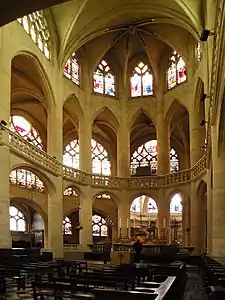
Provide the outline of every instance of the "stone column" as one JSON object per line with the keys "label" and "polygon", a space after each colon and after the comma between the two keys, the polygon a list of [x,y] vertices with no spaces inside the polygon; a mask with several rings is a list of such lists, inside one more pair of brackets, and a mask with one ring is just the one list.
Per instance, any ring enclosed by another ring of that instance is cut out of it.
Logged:
{"label": "stone column", "polygon": [[117,173],[119,177],[130,177],[130,131],[124,119],[122,122],[120,125],[117,136]]}
{"label": "stone column", "polygon": [[[54,186],[53,188],[49,188],[48,195],[48,249],[53,252],[54,258],[64,258],[63,232],[62,228],[63,218],[63,182],[62,175],[60,176],[54,175],[56,176],[52,176],[52,179]],[[63,128],[62,121],[62,107],[60,101],[56,102],[56,106],[52,105],[51,109],[49,110],[48,117],[48,125],[47,142],[48,140],[47,148],[48,152],[51,156],[55,157],[60,161],[62,161],[63,154],[63,150],[62,129]]]}
{"label": "stone column", "polygon": [[212,251],[212,236],[213,218],[213,197],[212,178],[212,166],[210,166],[210,167],[207,171],[207,254],[210,255],[211,255]]}
{"label": "stone column", "polygon": [[130,203],[128,198],[126,195],[127,191],[126,190],[122,190],[124,191],[121,191],[121,203],[119,204],[118,211],[118,237],[122,237],[122,238],[130,236]]}
{"label": "stone column", "polygon": [[170,139],[169,128],[167,123],[164,119],[164,116],[162,111],[161,110],[158,112],[157,121],[157,163],[158,161],[157,168],[157,173],[158,175],[167,174],[170,172]]}
{"label": "stone column", "polygon": [[93,242],[92,235],[92,190],[91,186],[86,186],[82,188],[82,193],[80,203],[80,223],[83,228],[80,232],[80,243],[83,251],[87,251],[90,250],[87,245],[92,243]]}
{"label": "stone column", "polygon": [[158,209],[158,223],[157,221],[158,229],[158,233],[160,238],[163,238],[165,233],[165,235],[168,241],[169,238],[169,231],[170,233],[169,226],[170,220],[169,205],[168,201],[166,198],[165,194],[165,190],[159,187],[157,199]]}
{"label": "stone column", "polygon": [[92,124],[90,120],[86,117],[87,118],[83,117],[80,119],[79,126],[79,169],[83,171],[88,173],[92,173],[92,156],[91,149],[92,129]]}
{"label": "stone column", "polygon": [[[2,145],[0,141],[0,159],[1,163],[0,182],[0,233],[1,237],[0,242],[0,248],[11,248],[11,239],[9,219],[10,193],[9,175],[10,171],[10,148],[6,145]],[[11,88],[11,60],[6,57],[1,52],[0,61],[0,65],[1,69],[0,76],[0,93],[1,97],[0,112],[0,120],[4,120],[9,124],[10,114],[10,110]],[[7,144],[9,143],[9,136],[7,132],[3,130],[0,130],[1,139]]]}
{"label": "stone column", "polygon": [[[213,176],[213,190],[212,213],[212,256],[219,257],[225,257],[225,219],[224,215],[225,209],[225,202],[224,198],[225,192],[225,164],[224,166],[225,156],[223,152],[220,157],[217,150],[219,142],[217,138],[215,125],[212,128],[212,154]],[[220,141],[223,142],[225,141]]]}

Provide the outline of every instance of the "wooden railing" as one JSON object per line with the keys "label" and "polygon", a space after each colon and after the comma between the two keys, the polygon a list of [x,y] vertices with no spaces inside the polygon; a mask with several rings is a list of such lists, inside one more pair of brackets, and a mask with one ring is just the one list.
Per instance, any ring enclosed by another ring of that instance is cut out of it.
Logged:
{"label": "wooden railing", "polygon": [[207,167],[206,162],[206,156],[204,156],[190,169],[180,171],[160,176],[136,177],[124,178],[85,173],[85,172],[63,165],[56,159],[45,152],[39,149],[17,134],[0,124],[0,146],[7,146],[10,148],[11,152],[21,157],[25,160],[41,167],[56,176],[61,176],[66,180],[74,182],[83,185],[91,185],[94,187],[105,187],[108,189],[152,189],[162,187],[167,187],[187,184],[191,181],[194,181],[206,174]]}

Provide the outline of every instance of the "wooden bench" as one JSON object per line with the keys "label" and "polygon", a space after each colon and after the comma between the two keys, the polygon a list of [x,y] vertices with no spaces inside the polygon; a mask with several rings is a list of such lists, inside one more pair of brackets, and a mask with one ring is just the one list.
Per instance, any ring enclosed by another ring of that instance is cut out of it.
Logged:
{"label": "wooden bench", "polygon": [[53,297],[56,299],[61,300],[67,298],[71,299],[84,300],[89,300],[93,299],[93,295],[89,294],[81,294],[71,293],[71,289],[70,285],[66,284],[53,283],[45,282],[32,282],[33,294],[33,299],[35,300],[39,300],[37,299],[44,300],[46,296],[47,297]]}

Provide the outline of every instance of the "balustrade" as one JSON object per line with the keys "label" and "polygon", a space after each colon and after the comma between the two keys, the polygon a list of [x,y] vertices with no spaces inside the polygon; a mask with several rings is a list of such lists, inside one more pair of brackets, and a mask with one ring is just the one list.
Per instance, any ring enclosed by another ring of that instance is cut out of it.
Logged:
{"label": "balustrade", "polygon": [[[12,152],[35,164],[40,166],[51,173],[57,176],[62,175],[65,180],[76,182],[83,185],[91,185],[94,187],[106,187],[109,189],[122,189],[126,188],[131,189],[149,189],[186,184],[192,180],[196,180],[206,173],[207,167],[206,156],[204,156],[190,169],[184,170],[160,176],[137,177],[123,178],[93,174],[89,174],[79,170],[63,165],[58,161],[45,152],[39,149],[20,136],[10,130],[6,127],[0,124],[0,146],[3,145],[10,147]],[[3,130],[7,131],[9,138],[7,142],[4,139],[2,134]]]}

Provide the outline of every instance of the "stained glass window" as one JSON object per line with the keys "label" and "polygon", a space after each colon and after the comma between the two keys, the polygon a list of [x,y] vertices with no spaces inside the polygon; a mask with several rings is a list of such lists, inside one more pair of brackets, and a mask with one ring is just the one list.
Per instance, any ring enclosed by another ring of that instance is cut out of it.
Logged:
{"label": "stained glass window", "polygon": [[66,235],[72,235],[72,225],[71,221],[67,216],[63,221],[63,233]]}
{"label": "stained glass window", "polygon": [[112,96],[115,96],[115,78],[111,71],[111,69],[107,62],[104,60],[102,60],[98,65],[94,73],[93,78],[93,88],[94,92],[101,94]]}
{"label": "stained glass window", "polygon": [[9,179],[10,177],[10,183],[19,187],[38,191],[39,192],[43,192],[44,190],[44,185],[42,181],[38,178],[38,176],[31,172],[31,171],[23,169],[14,169],[10,174]]}
{"label": "stained glass window", "polygon": [[198,63],[200,62],[202,57],[201,49],[201,45],[198,41],[196,48],[196,59]]}
{"label": "stained glass window", "polygon": [[92,172],[95,174],[101,174],[107,176],[111,174],[111,164],[110,162],[108,153],[103,146],[99,143],[98,143],[93,139],[91,140],[92,150]]}
{"label": "stained glass window", "polygon": [[168,89],[171,89],[177,85],[187,80],[187,72],[185,63],[181,56],[177,53],[179,52],[174,51],[171,56],[170,59],[169,66],[167,72],[167,79]]}
{"label": "stained glass window", "polygon": [[37,131],[28,120],[21,116],[14,115],[16,116],[11,116],[10,121],[10,129],[21,136],[29,142],[40,149],[43,149],[43,145],[42,140],[38,132]]}
{"label": "stained glass window", "polygon": [[131,212],[135,212],[140,213],[142,211],[142,207],[143,203],[141,201],[140,197],[136,197],[138,198],[134,199],[131,205],[130,210]]}
{"label": "stained glass window", "polygon": [[[152,175],[156,174],[157,172],[157,140],[152,140],[142,145],[132,154],[130,166],[131,175],[136,175],[137,169],[138,168],[145,167],[149,167],[150,170]],[[179,170],[179,161],[178,156],[175,150],[172,148],[170,152],[170,172],[174,172]]]}
{"label": "stained glass window", "polygon": [[182,198],[180,194],[175,194],[171,200],[170,205],[170,213],[174,213],[173,214],[175,213],[180,214],[182,211]]}
{"label": "stained glass window", "polygon": [[69,188],[65,189],[63,195],[66,196],[78,196],[78,194],[75,188],[73,187],[67,187]]}
{"label": "stained glass window", "polygon": [[68,79],[72,80],[72,82],[78,85],[79,85],[80,81],[79,79],[80,71],[80,67],[75,55],[75,53],[73,53],[70,58],[69,57],[64,68],[64,77],[65,75]]}
{"label": "stained glass window", "polygon": [[63,160],[63,164],[68,165],[66,166],[72,167],[76,169],[79,169],[79,139],[78,141],[77,139],[72,141],[65,147],[64,151]]}
{"label": "stained glass window", "polygon": [[108,227],[106,223],[106,220],[102,217],[98,215],[93,215],[92,218],[92,226],[93,236],[97,236],[106,237],[108,236]]}
{"label": "stained glass window", "polygon": [[42,51],[46,58],[50,59],[50,50],[51,46],[50,39],[50,34],[48,29],[48,25],[43,11],[41,10],[40,10],[27,15],[21,18],[17,19],[27,33],[36,44],[41,51]]}
{"label": "stained glass window", "polygon": [[170,170],[171,172],[175,172],[179,171],[179,161],[178,156],[175,150],[173,149],[175,148],[171,148],[170,153]]}
{"label": "stained glass window", "polygon": [[149,67],[142,62],[140,62],[135,68],[133,72],[133,76],[131,78],[131,97],[148,96],[153,95],[153,77],[150,71]]}
{"label": "stained glass window", "polygon": [[16,207],[12,206],[11,205],[9,209],[10,225],[10,231],[26,232],[26,221],[24,216],[22,212],[17,209]]}
{"label": "stained glass window", "polygon": [[[93,139],[91,141],[92,150],[91,148],[92,154],[92,172],[95,174],[100,174],[105,175],[107,176],[111,174],[111,164],[110,162],[108,153],[104,147]],[[77,169],[79,169],[79,140],[72,140],[65,148],[63,158],[63,163],[68,166]]]}

